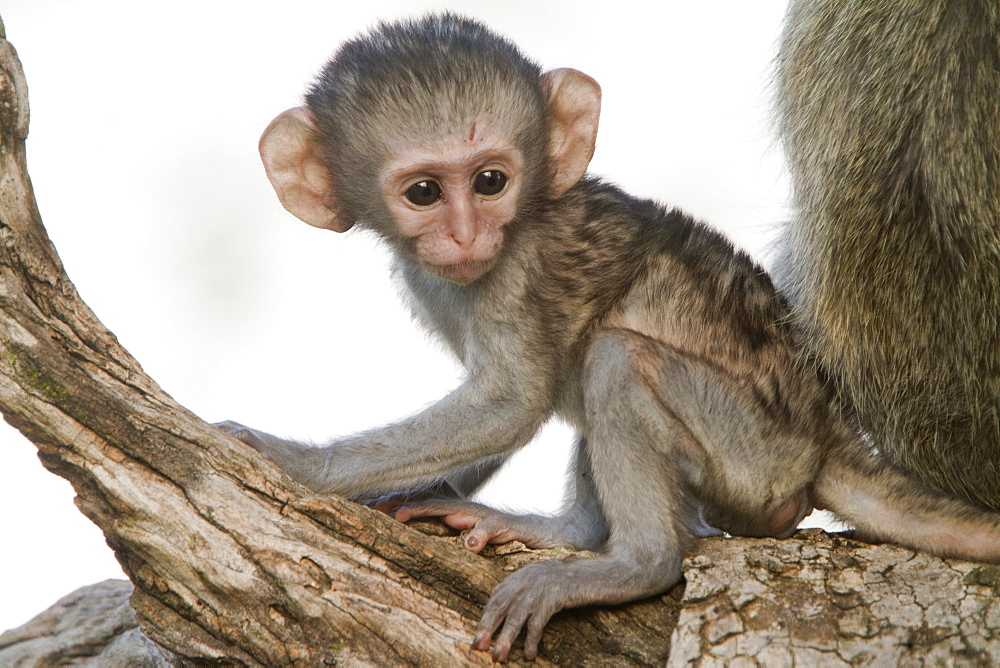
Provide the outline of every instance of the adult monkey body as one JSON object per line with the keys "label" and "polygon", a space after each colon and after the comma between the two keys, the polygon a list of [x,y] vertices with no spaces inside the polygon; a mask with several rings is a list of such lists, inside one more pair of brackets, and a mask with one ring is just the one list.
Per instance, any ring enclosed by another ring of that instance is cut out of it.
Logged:
{"label": "adult monkey body", "polygon": [[386,26],[341,47],[308,94],[305,107],[286,111],[264,132],[260,150],[271,181],[286,209],[313,225],[344,232],[356,222],[382,237],[398,257],[396,268],[418,320],[442,337],[468,370],[465,382],[438,403],[406,420],[314,448],[227,422],[223,427],[268,455],[293,476],[314,489],[360,498],[430,487],[444,480],[463,495],[472,491],[554,412],[578,428],[574,498],[558,517],[513,516],[462,500],[433,500],[393,508],[398,519],[441,514],[451,525],[472,528],[465,545],[479,551],[487,542],[517,539],[536,547],[563,545],[602,551],[597,558],[536,563],[509,576],[492,594],[473,645],[487,650],[495,633],[494,658],[505,660],[521,627],[527,627],[525,655],[534,657],[545,621],[565,606],[626,601],[665,590],[681,578],[681,559],[694,537],[718,528],[741,535],[789,535],[813,505],[832,507],[869,533],[944,553],[1000,560],[1000,518],[930,493],[875,461],[831,408],[829,395],[795,345],[786,306],[762,270],[716,233],[677,211],[670,211],[583,176],[594,149],[601,93],[593,79],[573,70],[542,71],[506,41],[472,21],[448,15]]}
{"label": "adult monkey body", "polygon": [[932,0],[879,2],[811,0],[791,3],[779,61],[779,106],[782,132],[795,188],[797,219],[784,234],[784,256],[777,262],[776,282],[792,302],[809,351],[815,354],[881,453],[927,483],[956,496],[1000,511],[1000,6],[993,0]]}

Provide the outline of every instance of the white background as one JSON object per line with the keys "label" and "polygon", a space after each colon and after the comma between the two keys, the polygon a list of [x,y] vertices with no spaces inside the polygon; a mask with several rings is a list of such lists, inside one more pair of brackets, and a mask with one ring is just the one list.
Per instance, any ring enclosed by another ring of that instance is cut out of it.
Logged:
{"label": "white background", "polygon": [[[548,67],[571,66],[593,75],[604,87],[604,107],[593,170],[633,192],[681,207],[721,228],[759,258],[783,215],[788,183],[768,118],[770,69],[784,5],[777,0],[696,2],[542,2],[538,0],[423,2],[285,0],[279,2],[3,0],[1,15],[26,70],[32,110],[27,160],[45,225],[82,297],[168,393],[209,421],[233,419],[283,435],[319,440],[398,418],[438,398],[458,382],[459,369],[411,324],[388,282],[386,256],[363,234],[338,235],[304,226],[281,209],[264,177],[255,149],[259,133],[280,110],[297,105],[307,84],[339,42],[381,19],[448,7],[482,19]],[[121,573],[100,532],[73,507],[70,485],[41,468],[31,444],[3,423],[0,433],[0,630],[21,624],[71,590]],[[487,490],[487,497],[513,508],[556,509],[570,435],[557,426],[534,444]]]}

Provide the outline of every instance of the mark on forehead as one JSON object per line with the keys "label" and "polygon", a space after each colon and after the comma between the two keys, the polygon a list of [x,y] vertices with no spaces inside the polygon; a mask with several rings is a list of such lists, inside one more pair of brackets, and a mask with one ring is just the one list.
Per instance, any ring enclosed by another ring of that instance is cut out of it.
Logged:
{"label": "mark on forehead", "polygon": [[470,142],[474,140],[477,127],[477,122],[474,122],[470,130],[469,136],[467,141],[471,141]]}

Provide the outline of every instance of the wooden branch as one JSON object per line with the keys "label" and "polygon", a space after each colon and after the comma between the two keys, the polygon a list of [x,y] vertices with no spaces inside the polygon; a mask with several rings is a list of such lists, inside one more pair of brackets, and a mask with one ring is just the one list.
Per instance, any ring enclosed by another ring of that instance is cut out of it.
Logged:
{"label": "wooden branch", "polygon": [[[0,43],[0,409],[6,419],[36,444],[45,467],[73,483],[79,509],[100,527],[136,589],[131,599],[143,631],[154,641],[185,659],[254,665],[319,665],[343,661],[378,664],[452,665],[489,663],[489,655],[469,650],[475,624],[491,589],[503,578],[502,563],[472,554],[451,540],[429,536],[340,497],[314,497],[244,445],[208,425],[166,395],[79,298],[43,228],[26,169],[24,142],[28,126],[27,86],[16,53],[4,36]],[[656,600],[634,605],[565,615],[548,629],[539,663],[662,663],[668,653],[667,625],[649,623],[676,617],[676,607]],[[624,628],[630,634],[626,648],[620,640]]]}

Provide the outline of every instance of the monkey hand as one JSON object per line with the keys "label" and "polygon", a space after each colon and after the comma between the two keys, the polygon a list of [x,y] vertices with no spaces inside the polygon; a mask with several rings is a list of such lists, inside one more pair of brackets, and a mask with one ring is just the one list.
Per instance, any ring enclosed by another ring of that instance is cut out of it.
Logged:
{"label": "monkey hand", "polygon": [[532,660],[536,658],[542,631],[553,614],[565,608],[577,605],[570,596],[573,562],[554,559],[530,565],[508,576],[494,591],[486,606],[472,644],[473,649],[487,652],[496,633],[492,657],[495,662],[504,662],[508,659],[512,645],[522,628],[526,627],[524,653],[525,659]]}
{"label": "monkey hand", "polygon": [[665,546],[664,550],[654,555],[622,551],[589,558],[550,559],[530,565],[512,574],[497,586],[486,606],[472,644],[473,649],[484,651],[489,649],[491,639],[495,636],[493,661],[507,661],[513,643],[521,629],[525,627],[524,656],[529,660],[536,658],[543,629],[549,619],[561,609],[594,604],[619,604],[665,591],[680,581],[682,576],[681,561],[683,551]]}
{"label": "monkey hand", "polygon": [[316,464],[315,457],[322,449],[280,438],[263,431],[247,427],[234,421],[224,421],[213,425],[255,449],[266,458],[274,462],[294,479],[312,488],[311,475]]}
{"label": "monkey hand", "polygon": [[506,513],[475,502],[445,499],[435,499],[396,508],[393,516],[403,523],[417,517],[440,517],[449,526],[461,531],[470,530],[464,541],[466,548],[478,553],[488,544],[521,541],[528,547],[538,549],[561,547],[574,547],[571,540],[565,536],[560,519],[528,514],[520,515]]}
{"label": "monkey hand", "polygon": [[264,432],[250,428],[234,421],[226,421],[212,424],[214,426],[252,447],[265,456],[270,458],[267,451],[267,445],[269,441],[276,440],[276,438]]}

